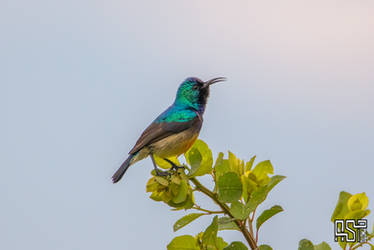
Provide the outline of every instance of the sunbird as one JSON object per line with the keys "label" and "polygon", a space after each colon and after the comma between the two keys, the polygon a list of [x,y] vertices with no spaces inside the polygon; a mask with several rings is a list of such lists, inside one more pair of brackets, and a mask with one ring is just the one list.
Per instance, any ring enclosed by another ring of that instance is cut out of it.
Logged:
{"label": "sunbird", "polygon": [[203,123],[203,116],[210,90],[210,85],[219,82],[225,81],[225,77],[217,77],[205,82],[196,77],[189,77],[182,82],[178,89],[174,103],[162,113],[146,128],[137,141],[135,145],[131,150],[128,157],[112,177],[113,183],[117,183],[123,176],[128,168],[136,162],[150,156],[156,173],[158,176],[166,175],[167,173],[158,169],[155,162],[154,155],[167,161],[174,167],[178,167],[167,158],[173,157],[177,157],[186,152],[194,143],[198,137]]}

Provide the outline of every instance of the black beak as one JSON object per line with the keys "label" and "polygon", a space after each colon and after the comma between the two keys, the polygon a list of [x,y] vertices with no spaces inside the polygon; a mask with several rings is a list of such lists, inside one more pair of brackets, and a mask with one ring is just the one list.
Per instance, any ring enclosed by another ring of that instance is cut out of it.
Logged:
{"label": "black beak", "polygon": [[203,87],[206,88],[204,87],[209,87],[211,85],[215,83],[224,81],[227,79],[224,77],[216,77],[218,78],[214,78],[206,82],[205,82]]}

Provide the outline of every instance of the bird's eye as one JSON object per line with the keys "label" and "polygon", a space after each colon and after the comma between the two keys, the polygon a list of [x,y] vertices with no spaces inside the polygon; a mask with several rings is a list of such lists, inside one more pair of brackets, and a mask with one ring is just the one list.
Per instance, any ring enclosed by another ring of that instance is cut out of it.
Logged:
{"label": "bird's eye", "polygon": [[192,89],[197,90],[199,87],[196,85],[195,84],[192,88]]}

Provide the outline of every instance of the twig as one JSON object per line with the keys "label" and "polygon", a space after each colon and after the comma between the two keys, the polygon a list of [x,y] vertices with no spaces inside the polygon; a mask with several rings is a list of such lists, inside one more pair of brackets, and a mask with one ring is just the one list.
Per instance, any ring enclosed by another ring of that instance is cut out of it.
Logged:
{"label": "twig", "polygon": [[373,238],[374,238],[374,232],[373,234],[369,234],[367,240],[367,242],[363,242],[358,244],[352,248],[352,250],[356,249],[364,245],[365,244],[367,244],[372,245],[368,242]]}
{"label": "twig", "polygon": [[191,208],[194,209],[205,212],[209,214],[220,214],[225,212],[223,211],[213,211],[201,208],[201,207],[196,205],[193,207]]}
{"label": "twig", "polygon": [[233,215],[231,213],[228,206],[224,203],[219,201],[217,196],[212,192],[201,184],[195,177],[194,177],[190,179],[194,184],[196,189],[201,192],[205,194],[209,197],[223,210],[225,214],[229,215],[229,217],[234,218],[235,223],[239,228],[252,250],[256,250],[258,249],[257,244],[255,240],[252,235],[251,235],[247,229],[245,224],[240,221],[235,219]]}

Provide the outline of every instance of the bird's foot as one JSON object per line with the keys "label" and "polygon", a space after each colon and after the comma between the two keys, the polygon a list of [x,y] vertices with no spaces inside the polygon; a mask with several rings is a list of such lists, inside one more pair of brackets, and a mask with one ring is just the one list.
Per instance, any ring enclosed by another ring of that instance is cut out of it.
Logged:
{"label": "bird's foot", "polygon": [[176,170],[177,171],[179,169],[185,169],[185,167],[183,166],[178,166],[173,162],[170,160],[166,158],[163,159],[172,165],[170,166],[172,166],[170,170]]}
{"label": "bird's foot", "polygon": [[157,168],[155,168],[156,177],[157,176],[165,176],[163,177],[168,176],[169,176],[172,174],[167,171],[163,171]]}

